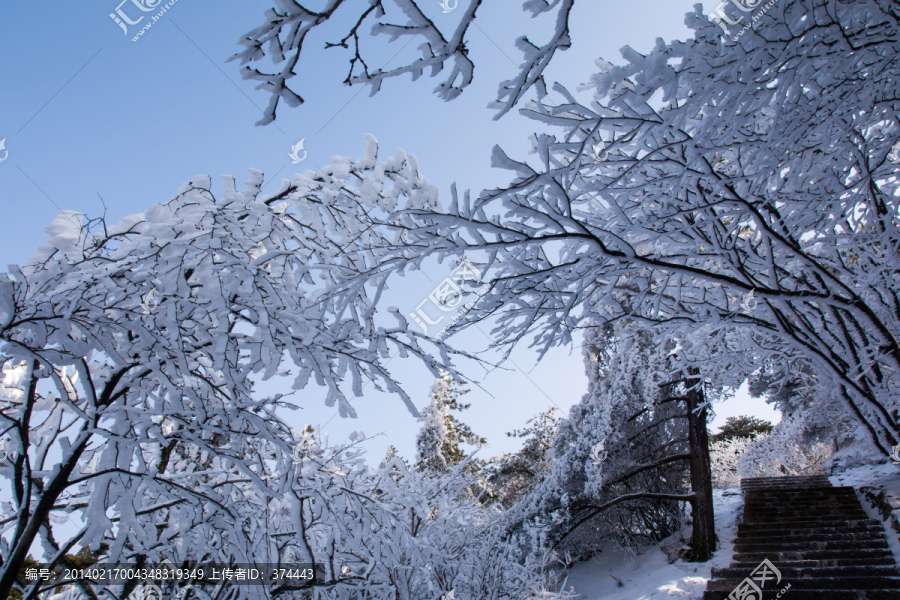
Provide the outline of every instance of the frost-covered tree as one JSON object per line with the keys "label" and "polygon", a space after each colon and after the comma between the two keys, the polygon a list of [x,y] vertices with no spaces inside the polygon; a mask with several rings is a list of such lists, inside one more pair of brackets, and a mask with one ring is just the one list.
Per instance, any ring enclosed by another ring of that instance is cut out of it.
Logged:
{"label": "frost-covered tree", "polygon": [[[461,598],[572,598],[572,594],[561,589],[559,578],[552,570],[553,554],[520,555],[515,544],[502,543],[504,516],[500,510],[479,505],[468,491],[474,482],[462,463],[447,473],[436,474],[411,469],[396,455],[375,470],[367,465],[359,445],[366,438],[361,434],[352,434],[347,442],[334,444],[305,432],[299,436],[304,448],[299,462],[290,466],[291,478],[300,494],[300,503],[249,486],[244,489],[244,501],[258,511],[257,520],[267,526],[253,531],[259,542],[273,545],[281,562],[317,564],[315,581],[269,586],[250,586],[245,592],[249,597],[339,600],[355,600],[362,597],[373,600],[433,600],[454,591]],[[236,598],[241,591],[232,586],[217,590],[213,585],[193,584],[197,592],[189,592],[192,599],[211,597]],[[172,595],[188,593],[184,585]]]}
{"label": "frost-covered tree", "polygon": [[[437,95],[447,101],[456,98],[474,79],[474,65],[465,39],[475,22],[482,0],[468,0],[468,5],[455,12],[460,0],[427,0],[374,0],[364,3],[353,3],[342,0],[328,0],[321,6],[311,8],[308,3],[291,0],[274,0],[275,7],[266,11],[264,23],[245,34],[239,42],[245,48],[229,60],[240,60],[242,78],[260,82],[257,88],[269,91],[270,101],[263,118],[256,124],[265,125],[274,122],[279,102],[283,100],[291,107],[298,107],[305,100],[287,85],[295,75],[308,35],[320,27],[349,18],[352,24],[342,37],[335,33],[333,42],[326,42],[325,49],[338,48],[350,51],[349,70],[344,84],[370,85],[372,95],[378,92],[385,80],[410,74],[415,81],[427,71],[434,77],[448,69],[447,77],[434,89]],[[517,39],[516,45],[525,57],[515,77],[500,84],[497,99],[492,105],[499,109],[496,119],[510,110],[531,87],[543,92],[545,86],[542,74],[556,53],[569,47],[568,19],[575,0],[528,0],[522,7],[534,18],[546,13],[555,13],[554,24],[546,42],[539,46],[523,35]],[[394,42],[402,38],[419,39],[421,56],[410,63],[386,70],[365,57],[364,46],[371,43],[367,33],[373,37],[380,36]],[[273,67],[263,66],[268,59]],[[276,67],[271,73],[264,70]]]}
{"label": "frost-covered tree", "polygon": [[[710,446],[710,454],[713,486],[718,489],[728,489],[740,486],[741,477],[738,470],[739,461],[747,451],[754,439],[750,437],[735,436],[712,442]],[[767,435],[762,433],[761,437]]]}
{"label": "frost-covered tree", "polygon": [[[22,268],[13,266],[0,277],[0,474],[9,495],[0,507],[0,596],[6,599],[27,556],[40,543],[47,563],[60,565],[77,545],[95,551],[108,544],[104,561],[158,564],[162,559],[247,562],[277,560],[280,546],[267,535],[266,506],[274,497],[296,519],[312,508],[308,492],[291,466],[295,437],[281,415],[291,406],[281,394],[266,398],[254,390],[257,381],[296,372],[292,387],[298,391],[313,381],[327,388],[326,404],[339,405],[342,416],[355,415],[339,384],[348,378],[357,395],[365,378],[398,393],[415,416],[417,411],[383,366],[392,348],[423,359],[437,375],[437,362],[420,351],[417,333],[377,323],[373,307],[381,289],[339,285],[373,262],[380,240],[367,215],[404,206],[437,206],[435,189],[418,173],[414,158],[402,154],[381,163],[372,139],[365,157],[285,180],[274,194],[261,195],[262,174],[254,170],[244,192],[227,177],[222,195],[215,195],[206,176],[182,187],[173,199],[112,225],[64,210],[47,230],[52,238]],[[38,595],[40,580],[23,591],[29,600]],[[250,594],[253,587],[237,586],[234,597]],[[310,563],[310,555],[300,543],[299,558]],[[74,532],[60,523],[78,523]]]}
{"label": "frost-covered tree", "polygon": [[[900,29],[893,3],[882,0],[855,2],[788,0],[769,6],[735,44],[697,8],[685,18],[695,39],[656,46],[647,56],[626,48],[624,67],[604,62],[585,88],[594,92],[594,102],[582,103],[560,85],[557,104],[542,96],[522,113],[560,129],[560,134],[534,136],[535,166],[494,149],[493,165],[516,173],[510,185],[472,197],[454,195],[447,212],[412,210],[398,214],[402,242],[384,269],[419,265],[431,255],[480,256],[488,290],[455,326],[456,330],[491,318],[497,345],[513,345],[532,333],[542,351],[568,342],[590,320],[633,319],[665,341],[676,328],[684,332],[683,376],[697,367],[702,378],[721,379],[734,369],[733,386],[766,360],[803,358],[823,384],[838,390],[839,400],[884,456],[900,439],[897,400],[900,396],[900,211],[898,167],[888,157],[900,139],[894,90],[900,80],[897,39]],[[699,349],[714,347],[727,338],[728,351],[709,361]]]}
{"label": "frost-covered tree", "polygon": [[464,443],[480,447],[487,444],[487,440],[474,434],[468,426],[455,417],[450,411],[462,412],[472,405],[463,403],[459,400],[470,390],[463,388],[464,382],[453,378],[448,372],[442,370],[430,389],[430,400],[419,419],[422,424],[416,438],[417,457],[416,464],[418,468],[438,473],[446,471],[462,462],[467,456],[459,444]]}
{"label": "frost-covered tree", "polygon": [[622,322],[618,328],[608,324],[591,329],[585,336],[584,357],[590,388],[580,403],[571,408],[569,417],[562,422],[553,446],[554,458],[550,475],[535,487],[531,494],[511,511],[511,520],[533,535],[533,547],[550,546],[571,557],[589,556],[604,539],[614,539],[623,544],[636,546],[657,541],[680,529],[685,519],[684,502],[694,505],[694,558],[703,561],[714,548],[712,527],[711,480],[695,479],[693,450],[703,453],[706,437],[696,440],[690,422],[698,419],[705,434],[706,409],[700,401],[700,382],[674,382],[668,363],[676,344],[657,348],[648,332],[632,332]]}
{"label": "frost-covered tree", "polygon": [[749,444],[744,452],[740,454],[736,466],[739,477],[770,477],[825,474],[825,462],[832,456],[832,449],[829,444],[818,441],[808,442],[804,441],[804,425],[796,420],[789,418],[776,425],[771,434],[759,436]]}
{"label": "frost-covered tree", "polygon": [[491,459],[484,467],[491,493],[506,509],[521,501],[542,481],[548,476],[552,467],[552,447],[558,431],[561,419],[554,415],[555,407],[551,408],[526,421],[524,429],[507,432],[507,436],[521,438],[525,440],[521,449],[511,454],[504,453]]}

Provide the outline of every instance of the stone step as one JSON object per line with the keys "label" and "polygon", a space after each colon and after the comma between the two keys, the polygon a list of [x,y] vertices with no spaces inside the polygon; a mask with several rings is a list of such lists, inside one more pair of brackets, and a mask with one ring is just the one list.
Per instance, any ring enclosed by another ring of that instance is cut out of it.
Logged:
{"label": "stone step", "polygon": [[817,529],[824,528],[843,529],[850,530],[862,528],[876,528],[883,531],[882,527],[880,522],[874,519],[858,519],[846,521],[836,521],[830,525],[824,525],[820,522],[795,522],[786,527],[779,524],[771,524],[759,523],[747,524],[743,523],[738,525],[738,530],[740,536],[746,531],[762,531],[775,530],[782,531],[789,530],[794,531],[800,529]]}
{"label": "stone step", "polygon": [[[828,523],[828,526],[834,526],[834,523],[843,520],[863,520],[864,513],[861,515],[848,516],[842,519],[840,515],[826,515],[819,517],[807,515],[787,516],[778,516],[778,522],[790,526],[799,523],[808,523],[821,524]],[[773,517],[767,517],[756,520],[752,520],[750,524],[765,524]]]}
{"label": "stone step", "polygon": [[851,541],[811,542],[798,543],[774,541],[770,542],[744,541],[738,537],[738,541],[733,545],[736,553],[776,551],[783,552],[799,552],[804,553],[808,551],[840,550],[853,551],[869,549],[886,549],[888,545],[885,539],[855,542]]}
{"label": "stone step", "polygon": [[801,486],[776,486],[772,487],[758,486],[743,487],[741,491],[746,495],[783,494],[816,493],[846,493],[855,489],[851,486],[834,486],[819,482]]}
{"label": "stone step", "polygon": [[[893,556],[889,552],[881,557],[847,558],[825,559],[797,560],[781,560],[778,567],[793,568],[839,567],[842,566],[879,566],[883,565],[890,566],[896,566]],[[748,572],[752,572],[764,558],[758,560],[745,562],[732,562],[728,568],[742,569]]]}
{"label": "stone step", "polygon": [[[900,591],[892,590],[868,590],[862,591],[856,590],[820,589],[796,589],[792,586],[779,596],[784,587],[771,590],[762,590],[762,600],[900,600]],[[702,595],[703,600],[727,600],[731,591],[707,591]]]}
{"label": "stone step", "polygon": [[855,498],[824,498],[819,500],[807,501],[790,501],[772,500],[756,502],[746,502],[743,510],[800,510],[809,512],[813,506],[817,512],[821,510],[842,510],[859,507],[859,501]]}
{"label": "stone step", "polygon": [[818,476],[816,477],[797,478],[791,477],[791,481],[785,481],[785,477],[761,478],[744,478],[741,482],[741,488],[767,488],[765,489],[780,487],[800,487],[804,485],[815,485],[832,486],[829,478],[824,476]]}
{"label": "stone step", "polygon": [[778,509],[750,509],[742,511],[744,519],[751,518],[758,520],[776,516],[780,520],[791,518],[806,518],[813,516],[817,519],[825,517],[830,517],[836,519],[854,520],[867,518],[866,514],[861,507],[837,507],[821,510],[817,510],[814,516],[810,514],[808,509],[802,510],[790,508]]}
{"label": "stone step", "polygon": [[740,481],[743,485],[760,484],[777,485],[785,482],[786,479],[790,479],[793,484],[799,484],[805,481],[824,481],[831,485],[831,481],[826,475],[797,475],[790,477],[784,477],[779,475],[778,477],[746,477]]}
{"label": "stone step", "polygon": [[[798,522],[805,522],[811,517],[807,515],[794,513],[768,514],[749,513],[743,515],[743,521],[750,523],[764,523],[768,522],[788,525]],[[814,522],[821,523],[826,520],[837,521],[859,520],[865,518],[866,514],[861,511],[859,513],[853,512],[849,512],[845,514],[826,512],[821,513],[816,516]]]}
{"label": "stone step", "polygon": [[837,550],[811,550],[804,552],[788,551],[734,552],[733,561],[738,562],[754,562],[758,564],[763,560],[767,559],[777,566],[778,561],[809,560],[826,560],[856,558],[876,558],[893,557],[889,549],[881,549]]}
{"label": "stone step", "polygon": [[799,489],[763,491],[764,490],[754,491],[743,490],[744,497],[749,500],[761,500],[765,499],[776,500],[795,501],[802,498],[810,498],[843,499],[855,497],[855,493],[852,488],[848,489],[844,488],[810,488],[806,489]]}
{"label": "stone step", "polygon": [[812,484],[801,486],[777,486],[773,487],[755,486],[746,486],[741,488],[742,492],[749,495],[757,495],[770,494],[774,495],[781,494],[796,494],[804,492],[811,493],[831,493],[838,490],[842,493],[846,493],[846,487],[835,487],[818,483],[810,483]]}
{"label": "stone step", "polygon": [[[766,498],[758,498],[744,501],[744,508],[748,507],[757,508],[782,507],[809,508],[809,503],[803,498]],[[845,496],[837,496],[827,501],[833,506],[858,506],[859,502],[855,497]]]}
{"label": "stone step", "polygon": [[[767,505],[794,505],[808,508],[810,495],[799,495],[795,497],[776,498],[769,496],[746,497],[745,502],[745,506]],[[846,505],[852,505],[857,503],[858,501],[855,495],[835,495],[831,496],[824,496],[831,504]]]}
{"label": "stone step", "polygon": [[883,535],[883,529],[880,527],[868,526],[852,527],[838,527],[783,527],[763,529],[749,529],[739,530],[740,537],[762,537],[775,536],[788,538],[794,536],[808,536],[814,534],[827,535],[844,534],[867,535],[874,534]]}
{"label": "stone step", "polygon": [[781,535],[766,531],[766,535],[761,535],[757,533],[746,533],[735,539],[734,541],[766,543],[781,540],[788,540],[796,543],[842,541],[860,541],[881,540],[885,539],[883,532],[843,533],[817,533],[813,530],[809,530],[803,534]]}
{"label": "stone step", "polygon": [[745,505],[753,506],[758,504],[789,505],[793,504],[797,506],[802,506],[807,508],[811,505],[819,505],[819,501],[826,501],[829,505],[836,504],[857,504],[858,500],[855,495],[847,494],[814,495],[808,494],[799,494],[795,496],[788,496],[778,497],[767,495],[754,496],[750,495],[745,496]]}
{"label": "stone step", "polygon": [[[812,589],[868,590],[900,590],[900,577],[890,577],[870,576],[854,577],[811,578],[807,579],[799,578],[788,581],[783,577],[780,584],[776,584],[772,581],[767,582],[766,588],[784,588],[787,583],[791,583],[791,590]],[[742,583],[749,573],[743,577],[723,579],[711,579],[707,586],[707,591],[730,591]]]}
{"label": "stone step", "polygon": [[900,600],[900,571],[889,549],[882,524],[867,517],[852,487],[833,487],[825,476],[744,479],[741,485],[745,503],[734,546],[733,561],[729,567],[713,569],[703,600],[724,600],[755,571],[763,560],[769,560],[781,574],[780,582],[767,581],[762,597],[753,600],[770,600],[790,595],[786,600]]}
{"label": "stone step", "polygon": [[[900,578],[900,569],[895,565],[878,566],[866,565],[831,567],[790,567],[782,564],[778,568],[783,580],[788,581],[799,579],[841,577],[865,577],[872,576]],[[712,578],[741,579],[750,575],[757,565],[753,565],[750,569],[737,567],[719,568],[712,568]]]}

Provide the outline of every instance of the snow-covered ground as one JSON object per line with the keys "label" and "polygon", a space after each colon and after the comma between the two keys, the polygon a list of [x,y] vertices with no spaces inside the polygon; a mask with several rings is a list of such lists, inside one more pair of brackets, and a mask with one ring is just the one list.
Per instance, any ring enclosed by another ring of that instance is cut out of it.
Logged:
{"label": "snow-covered ground", "polygon": [[[703,595],[713,567],[726,567],[732,561],[733,545],[743,502],[739,490],[714,490],[715,521],[719,544],[712,560],[705,563],[687,563],[681,560],[668,564],[667,556],[658,545],[648,548],[642,555],[630,557],[613,545],[608,546],[595,558],[576,565],[569,569],[566,587],[572,586],[579,595],[579,600],[646,600],[676,597],[698,599]],[[622,581],[622,587],[618,586],[615,577]]]}

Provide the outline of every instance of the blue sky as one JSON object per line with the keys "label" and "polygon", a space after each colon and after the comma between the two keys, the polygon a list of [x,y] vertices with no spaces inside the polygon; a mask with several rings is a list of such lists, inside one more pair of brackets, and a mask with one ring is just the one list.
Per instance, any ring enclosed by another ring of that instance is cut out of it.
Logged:
{"label": "blue sky", "polygon": [[[475,192],[508,182],[508,173],[490,168],[490,153],[496,143],[516,158],[527,158],[528,136],[541,128],[513,111],[497,122],[486,105],[494,99],[498,83],[514,75],[521,56],[512,43],[524,32],[543,42],[552,16],[532,21],[521,9],[521,1],[485,2],[467,41],[475,64],[475,82],[456,100],[446,104],[431,92],[441,78],[389,80],[377,95],[369,98],[369,88],[343,86],[349,57],[345,50],[322,50],[325,41],[336,41],[345,35],[352,16],[312,35],[292,86],[307,102],[295,110],[282,105],[275,125],[255,127],[269,96],[240,79],[237,62],[226,63],[242,34],[259,25],[270,2],[259,0],[179,0],[135,43],[109,17],[119,0],[83,4],[57,1],[4,3],[0,9],[0,49],[7,60],[2,63],[0,139],[6,138],[7,159],[0,164],[0,199],[5,225],[0,244],[0,264],[22,264],[47,237],[42,231],[62,208],[99,216],[105,203],[111,223],[171,198],[179,186],[199,174],[230,175],[244,182],[249,167],[264,171],[270,192],[297,167],[316,170],[336,154],[358,158],[363,153],[363,133],[376,135],[383,158],[400,147],[418,158],[421,169],[448,200],[451,182]],[[519,442],[502,435],[553,404],[566,411],[586,390],[580,349],[558,349],[537,364],[535,354],[523,345],[501,369],[488,374],[476,366],[462,365],[471,377],[482,381],[465,399],[474,405],[462,418],[491,443],[486,455],[515,450]],[[580,1],[571,21],[572,49],[558,55],[547,74],[548,82],[559,81],[572,91],[593,72],[596,57],[620,63],[619,49],[626,45],[646,53],[660,36],[666,40],[687,38],[684,16],[695,4],[689,0]],[[319,423],[335,442],[354,430],[383,435],[366,444],[377,460],[390,442],[411,459],[417,424],[397,399],[368,388],[363,398],[352,400],[360,418],[345,421],[322,403],[320,392],[305,390],[293,396],[303,408],[296,417],[298,425]],[[425,405],[432,377],[415,362],[397,358],[388,366],[420,407]],[[407,64],[417,53],[418,42],[365,39],[375,66]],[[399,282],[391,292],[401,305],[410,298],[423,298],[450,270],[449,265],[440,265]],[[718,408],[713,430],[729,415],[752,414],[777,421],[778,415],[762,402],[743,395]],[[486,332],[471,329],[453,341],[470,350],[483,349],[489,341]],[[455,13],[443,14],[437,0],[422,3],[436,22],[455,21]],[[301,165],[293,165],[287,153],[302,138],[309,155]]]}

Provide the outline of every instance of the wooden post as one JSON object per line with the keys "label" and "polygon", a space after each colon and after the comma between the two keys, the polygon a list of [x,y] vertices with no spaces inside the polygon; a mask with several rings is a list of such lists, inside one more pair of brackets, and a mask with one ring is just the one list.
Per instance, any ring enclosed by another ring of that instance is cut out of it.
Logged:
{"label": "wooden post", "polygon": [[693,562],[704,562],[710,560],[716,544],[711,469],[709,451],[709,442],[707,426],[707,410],[705,406],[700,410],[695,410],[706,401],[699,378],[686,382],[687,387],[697,386],[686,394],[687,401],[690,454],[690,464],[691,484],[694,497],[692,504],[693,527],[691,545],[692,549],[691,556]]}

